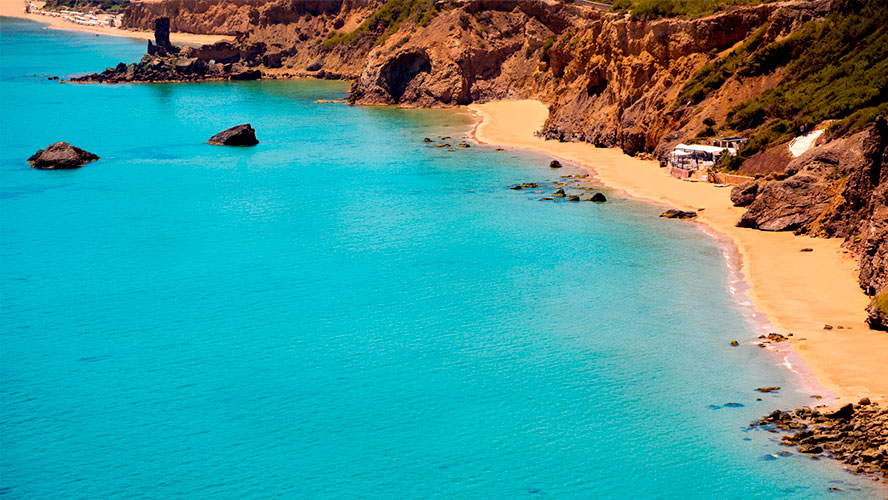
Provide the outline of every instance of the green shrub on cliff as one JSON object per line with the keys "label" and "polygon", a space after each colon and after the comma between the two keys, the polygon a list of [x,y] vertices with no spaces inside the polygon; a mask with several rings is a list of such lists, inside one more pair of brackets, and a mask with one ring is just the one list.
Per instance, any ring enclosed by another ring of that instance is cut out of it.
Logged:
{"label": "green shrub on cliff", "polygon": [[692,105],[701,102],[709,93],[720,88],[725,81],[736,73],[743,61],[760,46],[764,35],[769,25],[765,24],[759,28],[751,35],[737,48],[724,57],[706,65],[694,74],[692,78],[687,82],[680,92],[676,102],[676,106],[691,101]]}
{"label": "green shrub on cliff", "polygon": [[125,8],[130,4],[130,0],[48,0],[44,6],[45,10],[61,10],[68,9],[79,10],[95,8],[99,8],[106,12],[115,13]]}
{"label": "green shrub on cliff", "polygon": [[613,10],[629,12],[633,18],[647,20],[669,17],[699,17],[711,14],[728,7],[755,5],[772,2],[776,0],[614,0],[613,5]]}
{"label": "green shrub on cliff", "polygon": [[766,45],[753,53],[737,71],[740,76],[766,74],[780,67],[785,67],[786,77],[780,84],[755,98],[735,105],[728,113],[728,125],[735,130],[756,129],[755,133],[741,152],[741,156],[749,156],[768,147],[788,140],[799,133],[799,129],[830,119],[839,120],[835,128],[847,130],[863,125],[879,114],[888,112],[888,22],[888,4],[884,0],[838,1],[835,10],[822,21],[812,20],[785,39]]}
{"label": "green shrub on cliff", "polygon": [[428,25],[439,12],[435,0],[388,0],[356,29],[350,33],[336,33],[322,43],[323,46],[331,47],[341,43],[353,43],[359,35],[374,32],[382,28],[383,33],[377,40],[377,44],[381,44],[405,22],[411,19],[421,26]]}

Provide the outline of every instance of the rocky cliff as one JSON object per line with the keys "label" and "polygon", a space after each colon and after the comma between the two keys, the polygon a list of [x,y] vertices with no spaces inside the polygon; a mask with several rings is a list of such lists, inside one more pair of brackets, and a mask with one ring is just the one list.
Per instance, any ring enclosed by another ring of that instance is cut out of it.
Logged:
{"label": "rocky cliff", "polygon": [[275,25],[287,25],[316,16],[324,16],[349,15],[369,9],[371,13],[381,2],[380,0],[218,0],[165,0],[154,2],[133,2],[125,10],[121,19],[122,27],[140,30],[152,30],[155,18],[166,17],[171,18],[171,29],[175,31],[204,34],[234,35],[241,32],[247,32],[257,27]]}
{"label": "rocky cliff", "polygon": [[747,192],[754,186],[751,197],[744,197],[743,204],[749,203],[749,208],[738,223],[739,226],[772,231],[794,231],[801,234],[844,238],[847,246],[858,254],[860,259],[859,281],[863,290],[874,299],[868,309],[868,322],[872,328],[888,330],[888,313],[880,301],[888,290],[888,124],[882,116],[866,129],[850,137],[838,139],[808,151],[787,166],[785,179],[769,181],[762,179],[735,188],[736,202],[740,200],[739,192]]}

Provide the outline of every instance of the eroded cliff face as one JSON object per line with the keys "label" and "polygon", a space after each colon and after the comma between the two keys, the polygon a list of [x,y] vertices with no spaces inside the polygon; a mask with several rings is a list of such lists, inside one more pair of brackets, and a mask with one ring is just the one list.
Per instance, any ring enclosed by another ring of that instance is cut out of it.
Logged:
{"label": "eroded cliff face", "polygon": [[459,2],[459,7],[440,13],[426,27],[400,32],[369,53],[359,79],[354,83],[350,100],[354,103],[430,107],[459,105],[488,100],[546,94],[554,88],[553,79],[537,71],[539,60],[532,53],[543,46],[547,38],[563,30],[577,13],[566,6],[560,6],[541,15],[537,12],[538,2],[520,1],[476,2]]}
{"label": "eroded cliff face", "polygon": [[164,0],[153,2],[134,2],[127,7],[122,16],[122,27],[141,30],[152,30],[155,18],[166,17],[171,18],[171,31],[206,34],[233,35],[250,31],[256,27],[291,24],[315,16],[359,15],[367,10],[371,12],[380,4],[380,0],[178,0]]}
{"label": "eroded cliff face", "polygon": [[[812,149],[790,163],[786,170],[787,178],[770,182],[762,180],[754,182],[757,188],[747,211],[738,222],[738,226],[773,231],[794,231],[801,234],[844,238],[846,246],[859,255],[859,282],[865,293],[874,299],[868,310],[868,322],[872,328],[888,330],[888,314],[880,308],[875,298],[888,291],[888,124],[884,118],[880,117],[865,130],[850,137],[841,138]],[[734,188],[740,200],[739,194],[750,189],[750,185]]]}
{"label": "eroded cliff face", "polygon": [[694,137],[704,126],[703,121],[709,119],[722,124],[728,109],[735,103],[773,87],[782,76],[779,72],[753,78],[728,78],[718,91],[700,103],[677,101],[681,90],[698,69],[741,44],[759,29],[769,28],[761,37],[763,44],[783,37],[817,14],[825,2],[807,2],[804,6],[767,4],[694,20],[669,19],[652,22],[633,21],[625,18],[606,17],[576,35],[568,42],[562,38],[550,50],[551,70],[560,83],[552,108],[552,113],[543,131],[546,137],[562,140],[590,142],[602,146],[619,147],[629,154],[652,152],[662,155],[676,144]]}
{"label": "eroded cliff face", "polygon": [[[499,0],[495,2],[465,0],[436,17],[428,26],[403,30],[369,53],[360,78],[353,87],[352,102],[395,104],[406,106],[445,106],[503,98],[537,98],[550,103],[551,115],[542,132],[546,137],[621,148],[629,154],[644,152],[663,153],[676,143],[694,137],[708,119],[723,123],[728,110],[739,101],[774,87],[783,77],[780,70],[753,77],[730,76],[704,103],[677,103],[680,90],[698,69],[743,43],[757,30],[761,45],[783,38],[809,20],[829,12],[828,0],[743,8],[700,19],[669,19],[650,22],[638,21],[574,4],[555,4],[541,10],[541,2]],[[407,63],[410,54],[429,60],[430,70],[416,73]],[[409,80],[410,91],[395,96],[389,91],[393,80]]]}

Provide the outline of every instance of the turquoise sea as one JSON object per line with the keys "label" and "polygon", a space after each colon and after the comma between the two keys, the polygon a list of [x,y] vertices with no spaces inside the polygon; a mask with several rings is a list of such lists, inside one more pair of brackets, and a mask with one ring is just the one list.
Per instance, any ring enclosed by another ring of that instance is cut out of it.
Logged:
{"label": "turquoise sea", "polygon": [[[722,248],[696,224],[658,219],[659,208],[608,192],[607,204],[539,202],[539,195],[505,189],[514,182],[554,181],[573,170],[550,171],[546,157],[478,145],[451,153],[423,144],[423,136],[465,138],[472,121],[465,112],[353,107],[313,102],[344,97],[348,86],[332,82],[292,81],[112,86],[59,84],[38,75],[70,75],[140,58],[145,42],[42,29],[36,23],[2,18],[0,59],[0,497],[18,498],[818,498],[839,487],[847,498],[881,495],[831,461],[779,455],[778,435],[747,428],[751,421],[775,409],[809,404],[811,392],[774,355],[751,345],[731,349],[729,340],[750,341],[761,332],[729,290],[730,279]],[[32,171],[25,160],[37,150],[62,139],[103,157],[75,171]],[[261,143],[253,148],[223,148],[203,143],[214,133],[243,121],[253,123]],[[783,386],[778,395],[753,392],[762,384]]]}

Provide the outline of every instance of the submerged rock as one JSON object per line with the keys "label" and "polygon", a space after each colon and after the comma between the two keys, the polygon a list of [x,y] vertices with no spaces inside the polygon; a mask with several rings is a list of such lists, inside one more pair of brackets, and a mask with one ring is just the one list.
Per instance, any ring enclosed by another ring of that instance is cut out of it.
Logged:
{"label": "submerged rock", "polygon": [[789,339],[785,336],[781,334],[774,332],[768,334],[767,338],[775,342],[784,342],[788,340]]}
{"label": "submerged rock", "polygon": [[668,218],[683,219],[688,219],[697,217],[697,213],[693,211],[686,211],[675,209],[670,209],[660,214],[660,217]]}
{"label": "submerged rock", "polygon": [[243,146],[250,146],[255,145],[259,142],[256,138],[255,131],[250,124],[242,124],[237,126],[227,129],[215,135],[209,139],[208,143],[214,145]]}
{"label": "submerged rock", "polygon": [[27,160],[35,169],[72,169],[81,167],[89,162],[99,160],[98,156],[82,149],[72,146],[66,142],[57,142],[44,149],[38,151]]}
{"label": "submerged rock", "polygon": [[821,446],[813,444],[801,444],[798,448],[800,453],[813,454],[821,453],[824,450]]}

